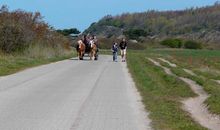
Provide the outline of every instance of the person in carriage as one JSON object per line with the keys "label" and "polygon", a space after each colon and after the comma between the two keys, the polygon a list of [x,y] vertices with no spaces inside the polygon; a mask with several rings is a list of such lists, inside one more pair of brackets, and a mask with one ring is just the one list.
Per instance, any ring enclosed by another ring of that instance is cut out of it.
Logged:
{"label": "person in carriage", "polygon": [[[90,59],[93,60],[91,59],[96,60],[98,60],[98,47],[97,49],[98,43],[97,45],[98,40],[97,40],[96,36],[91,36],[90,38],[89,33],[88,35],[84,35],[82,39],[79,40],[77,45],[76,48],[76,49],[79,54],[79,50],[80,51],[83,53],[81,57],[81,58],[78,59],[83,59],[84,54],[87,53],[90,55]],[[82,48],[79,47],[83,44],[84,46],[84,50],[82,50],[83,46]]]}
{"label": "person in carriage", "polygon": [[90,38],[89,40],[88,35],[84,35],[83,38],[83,43],[85,44],[86,48],[85,52],[88,53],[90,50]]}

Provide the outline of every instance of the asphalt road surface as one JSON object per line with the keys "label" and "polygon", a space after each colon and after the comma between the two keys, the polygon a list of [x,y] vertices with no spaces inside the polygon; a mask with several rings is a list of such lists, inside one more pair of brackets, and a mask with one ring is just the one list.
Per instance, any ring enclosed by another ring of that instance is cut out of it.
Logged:
{"label": "asphalt road surface", "polygon": [[8,76],[0,77],[0,130],[146,130],[150,129],[150,122],[144,109],[139,95],[130,76],[126,67],[126,63],[117,62],[112,62],[112,56],[100,56],[99,61],[88,61],[90,60],[79,61],[76,59],[71,59],[30,69]]}

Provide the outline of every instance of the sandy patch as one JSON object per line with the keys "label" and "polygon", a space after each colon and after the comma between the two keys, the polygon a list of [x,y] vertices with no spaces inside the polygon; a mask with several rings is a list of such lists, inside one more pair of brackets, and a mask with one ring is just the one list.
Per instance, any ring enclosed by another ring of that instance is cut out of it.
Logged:
{"label": "sandy patch", "polygon": [[170,75],[174,75],[173,74],[169,68],[163,66],[158,62],[150,58],[147,58],[147,59],[157,66],[163,68],[166,73],[166,74]]}
{"label": "sandy patch", "polygon": [[169,66],[173,67],[177,67],[177,65],[173,63],[171,63],[171,62],[167,60],[162,58],[157,58],[160,60],[168,64],[169,64]]}
{"label": "sandy patch", "polygon": [[183,69],[185,72],[193,76],[198,76],[191,70],[187,69]]}

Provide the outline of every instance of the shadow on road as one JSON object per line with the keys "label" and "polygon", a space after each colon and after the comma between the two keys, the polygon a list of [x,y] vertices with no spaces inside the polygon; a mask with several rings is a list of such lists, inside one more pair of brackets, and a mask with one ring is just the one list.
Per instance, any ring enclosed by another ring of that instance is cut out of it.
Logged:
{"label": "shadow on road", "polygon": [[79,61],[92,61],[90,59],[86,59],[80,60],[77,58],[71,58],[68,60]]}

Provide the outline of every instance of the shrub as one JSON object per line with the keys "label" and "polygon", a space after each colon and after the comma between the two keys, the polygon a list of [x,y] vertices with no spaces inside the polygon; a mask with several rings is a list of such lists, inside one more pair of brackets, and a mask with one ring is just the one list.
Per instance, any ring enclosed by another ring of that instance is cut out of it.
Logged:
{"label": "shrub", "polygon": [[147,32],[145,30],[141,29],[130,29],[123,32],[123,34],[127,36],[127,37],[131,39],[135,39],[138,40],[139,38],[139,37],[148,35],[147,34]]}
{"label": "shrub", "polygon": [[71,29],[66,29],[60,30],[60,29],[56,31],[59,33],[65,35],[63,36],[77,35],[81,33],[78,29],[74,28],[69,28]]}
{"label": "shrub", "polygon": [[[32,52],[30,48],[37,48],[32,46],[40,46],[49,48],[55,51],[54,53],[59,54],[64,53],[64,50],[70,50],[70,39],[62,35],[55,30],[45,22],[44,22],[40,13],[39,12],[33,13],[20,10],[16,10],[11,12],[8,10],[7,6],[2,6],[0,9],[0,51],[6,53],[22,52],[20,53],[27,52],[27,51]],[[76,29],[71,29],[69,30],[65,30],[69,33],[79,31]],[[49,52],[53,52],[52,51],[48,51],[48,53],[46,54],[50,55]]]}
{"label": "shrub", "polygon": [[0,47],[2,51],[9,53],[15,51],[20,51],[25,48],[26,44],[24,44],[24,35],[22,31],[19,27],[11,25],[5,25],[0,27]]}
{"label": "shrub", "polygon": [[184,45],[185,48],[188,49],[202,49],[202,44],[198,42],[190,40],[188,41],[186,41]]}
{"label": "shrub", "polygon": [[163,45],[173,48],[181,48],[183,43],[184,42],[180,39],[166,39],[162,41],[161,40],[161,45]]}

